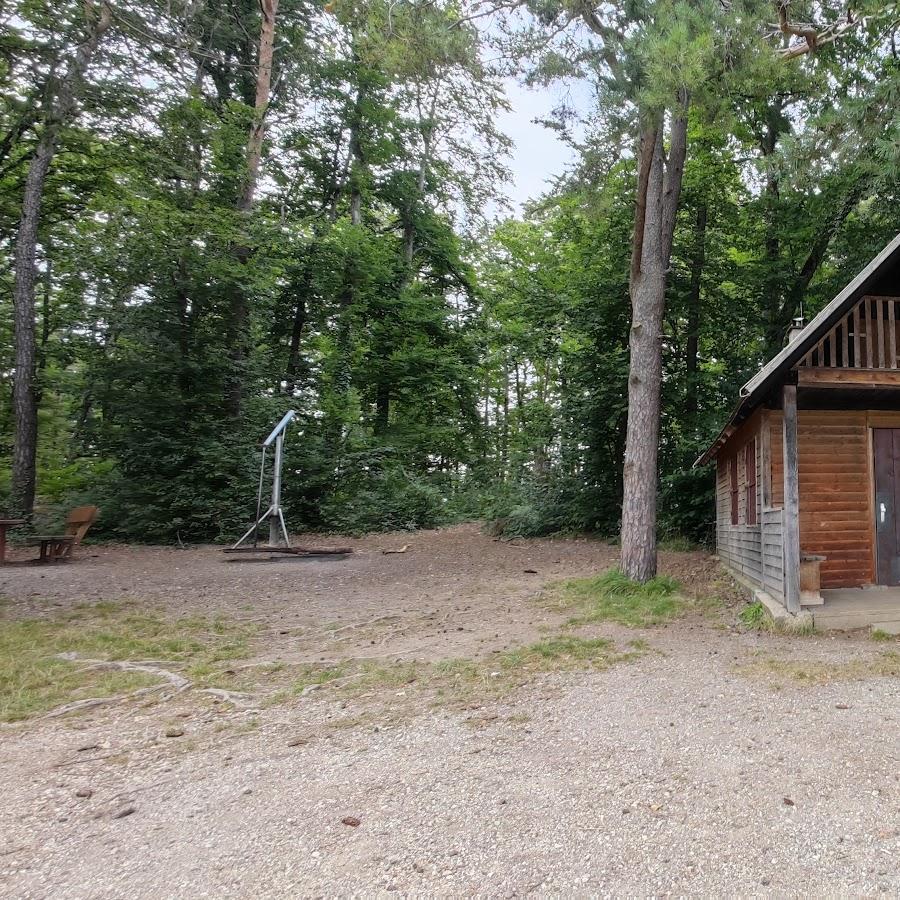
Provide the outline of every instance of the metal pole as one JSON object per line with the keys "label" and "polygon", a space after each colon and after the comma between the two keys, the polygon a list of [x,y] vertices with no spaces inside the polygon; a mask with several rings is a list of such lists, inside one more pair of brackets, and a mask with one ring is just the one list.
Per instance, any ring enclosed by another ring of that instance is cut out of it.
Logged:
{"label": "metal pole", "polygon": [[272,497],[270,506],[271,512],[269,522],[269,546],[277,546],[280,540],[279,536],[281,513],[281,483],[284,435],[283,430],[277,436],[275,443],[275,454],[273,472]]}
{"label": "metal pole", "polygon": [[256,547],[258,543],[258,527],[261,516],[261,503],[264,480],[266,457],[267,448],[263,446],[258,489],[256,516],[256,522],[253,533],[253,546]]}

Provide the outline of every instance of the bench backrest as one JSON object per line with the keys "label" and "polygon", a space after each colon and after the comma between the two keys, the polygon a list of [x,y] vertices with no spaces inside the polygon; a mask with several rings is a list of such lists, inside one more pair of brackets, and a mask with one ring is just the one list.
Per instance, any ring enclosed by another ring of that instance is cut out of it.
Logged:
{"label": "bench backrest", "polygon": [[65,531],[66,536],[74,538],[73,544],[79,544],[97,518],[99,510],[96,506],[83,506],[72,509],[67,517]]}

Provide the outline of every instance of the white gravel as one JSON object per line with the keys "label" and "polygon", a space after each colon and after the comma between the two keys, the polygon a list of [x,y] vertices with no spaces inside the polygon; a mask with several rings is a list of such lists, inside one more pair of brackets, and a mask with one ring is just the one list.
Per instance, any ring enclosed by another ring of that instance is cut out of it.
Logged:
{"label": "white gravel", "polygon": [[[0,891],[16,898],[197,898],[406,895],[733,895],[820,896],[900,895],[900,679],[880,678],[781,688],[733,670],[756,651],[836,660],[880,651],[869,642],[742,636],[707,627],[676,626],[648,633],[656,652],[606,672],[544,676],[499,703],[466,712],[430,711],[392,724],[383,714],[351,724],[363,710],[323,694],[257,712],[258,728],[215,730],[224,715],[207,706],[181,718],[186,737],[168,741],[161,736],[158,708],[13,727],[0,732]],[[298,733],[310,736],[308,744],[287,746]],[[249,722],[248,714],[230,712],[228,722]],[[129,805],[135,812],[119,819],[110,816]],[[358,817],[359,827],[341,824],[344,817]]]}

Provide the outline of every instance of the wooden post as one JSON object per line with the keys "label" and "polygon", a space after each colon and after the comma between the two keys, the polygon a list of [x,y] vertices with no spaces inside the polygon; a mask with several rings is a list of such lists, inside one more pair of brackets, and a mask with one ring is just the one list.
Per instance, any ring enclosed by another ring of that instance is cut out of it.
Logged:
{"label": "wooden post", "polygon": [[798,447],[797,412],[797,386],[793,384],[784,384],[782,393],[783,405],[784,504],[783,509],[784,570],[785,602],[788,612],[795,614],[800,612],[800,551],[799,504]]}
{"label": "wooden post", "polygon": [[772,501],[772,473],[771,450],[771,420],[769,410],[765,408],[762,411],[760,429],[760,471],[758,476],[761,486],[761,509],[771,507]]}

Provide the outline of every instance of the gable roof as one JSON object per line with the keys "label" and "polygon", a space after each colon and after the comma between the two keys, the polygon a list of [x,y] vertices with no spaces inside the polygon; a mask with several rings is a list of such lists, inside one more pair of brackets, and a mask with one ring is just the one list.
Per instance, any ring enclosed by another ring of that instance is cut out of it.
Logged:
{"label": "gable roof", "polygon": [[740,390],[738,403],[727,423],[715,440],[694,463],[695,467],[711,461],[735,430],[764,399],[772,389],[818,342],[867,292],[871,286],[891,264],[900,261],[900,234],[898,234],[861,272],[804,327],[796,337],[757,372]]}

